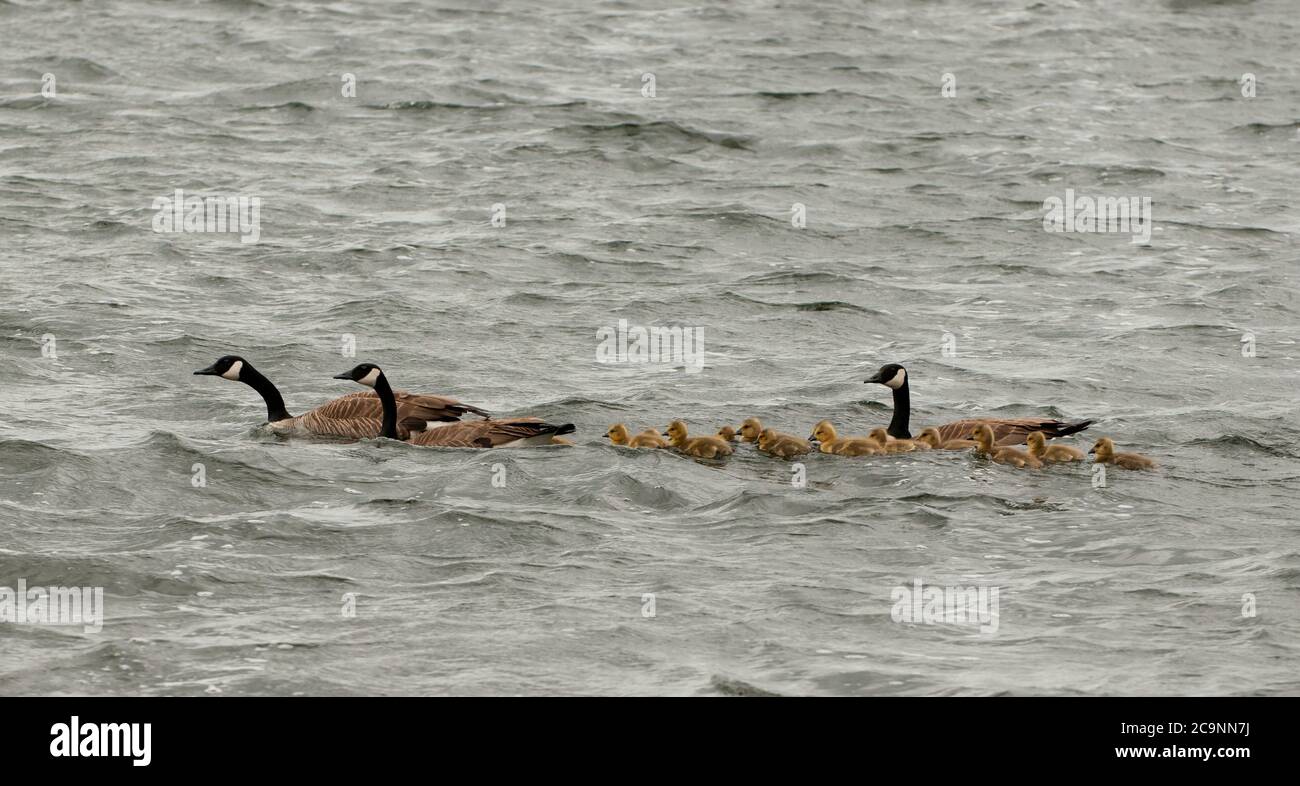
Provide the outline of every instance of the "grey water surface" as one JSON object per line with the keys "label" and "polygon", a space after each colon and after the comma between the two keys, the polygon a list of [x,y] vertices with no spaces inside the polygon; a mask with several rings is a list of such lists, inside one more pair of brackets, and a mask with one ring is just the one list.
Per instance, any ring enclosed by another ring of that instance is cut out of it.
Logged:
{"label": "grey water surface", "polygon": [[[1296,188],[1300,171],[1300,18],[1289,0],[1246,2],[547,2],[0,2],[0,585],[103,587],[103,630],[0,621],[0,694],[354,694],[1300,694],[1300,447]],[[889,390],[862,381],[888,361],[910,368],[914,428],[977,415],[1097,420],[1073,445],[1104,435],[1161,463],[1154,473],[1110,471],[1099,488],[1087,466],[1020,471],[957,452],[850,459],[813,454],[795,465],[742,449],[724,463],[611,447],[602,435],[611,422],[660,427],[679,417],[701,434],[752,415],[802,436],[822,417],[855,434],[889,422]],[[450,395],[494,411],[576,424],[575,446],[496,451],[421,449],[389,441],[286,440],[261,430],[266,410],[251,388],[191,372],[226,354],[241,354],[279,385],[295,415],[358,387],[330,378],[361,361],[379,362],[399,388]],[[598,333],[619,323],[702,329],[705,367],[597,362]],[[1153,227],[1148,244],[1124,234],[1046,232],[1044,203],[1075,195],[1151,198]],[[156,201],[175,193],[260,199],[259,235],[155,232]],[[896,593],[923,586],[997,588],[997,628],[893,620]]]}

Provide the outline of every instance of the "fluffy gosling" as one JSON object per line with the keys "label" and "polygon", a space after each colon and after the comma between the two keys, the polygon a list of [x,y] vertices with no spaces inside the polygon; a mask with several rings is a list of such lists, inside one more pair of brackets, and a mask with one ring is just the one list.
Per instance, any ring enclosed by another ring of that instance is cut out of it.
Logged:
{"label": "fluffy gosling", "polygon": [[1152,459],[1133,453],[1115,453],[1114,448],[1114,441],[1107,437],[1101,437],[1089,452],[1095,455],[1094,463],[1112,464],[1128,470],[1148,470],[1155,469],[1158,465]]}
{"label": "fluffy gosling", "polygon": [[777,432],[771,429],[763,429],[760,433],[758,443],[759,450],[780,458],[788,459],[811,452],[811,446],[806,440]]}
{"label": "fluffy gosling", "polygon": [[848,456],[876,455],[885,451],[875,440],[864,437],[839,437],[834,427],[829,420],[822,420],[815,425],[811,438],[819,443],[819,452]]}
{"label": "fluffy gosling", "polygon": [[915,441],[919,443],[923,443],[936,450],[962,450],[971,448],[975,446],[975,442],[971,440],[959,439],[943,441],[937,428],[929,427],[924,429]]}
{"label": "fluffy gosling", "polygon": [[686,424],[680,420],[673,420],[664,434],[668,437],[671,446],[684,454],[700,458],[718,458],[732,454],[733,450],[732,445],[717,436],[709,436],[692,438],[688,436]]}
{"label": "fluffy gosling", "polygon": [[1060,444],[1047,445],[1045,434],[1040,431],[1034,431],[1027,436],[1028,453],[1043,463],[1066,463],[1083,460],[1085,453],[1075,448]]}
{"label": "fluffy gosling", "polygon": [[1035,468],[1041,467],[1041,462],[1035,457],[1017,448],[1009,447],[996,447],[994,443],[994,436],[992,428],[986,424],[980,424],[971,435],[976,444],[975,451],[978,455],[986,456],[997,462],[1022,468],[1026,467]]}
{"label": "fluffy gosling", "polygon": [[611,426],[604,436],[608,436],[612,444],[634,448],[665,448],[668,444],[655,430],[649,429],[635,436],[631,436],[625,424],[619,423]]}
{"label": "fluffy gosling", "polygon": [[918,449],[929,449],[928,444],[919,448],[916,441],[908,439],[895,439],[889,436],[886,429],[882,427],[878,427],[870,432],[868,437],[882,445],[885,452],[890,453],[912,452]]}

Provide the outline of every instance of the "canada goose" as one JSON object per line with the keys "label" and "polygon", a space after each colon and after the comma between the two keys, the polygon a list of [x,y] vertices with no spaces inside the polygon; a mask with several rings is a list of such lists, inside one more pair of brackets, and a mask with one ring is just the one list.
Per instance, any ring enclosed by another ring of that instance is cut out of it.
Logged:
{"label": "canada goose", "polygon": [[996,462],[1021,467],[1037,468],[1041,467],[1041,462],[1034,456],[1018,448],[998,446],[994,445],[994,430],[988,423],[983,423],[976,426],[971,436],[976,443],[975,452],[979,455],[986,456]]}
{"label": "canada goose", "polygon": [[[868,434],[868,438],[881,445],[883,452],[892,453],[911,452],[918,449],[918,443],[910,439],[890,439],[885,428],[877,427]],[[929,449],[927,447],[919,449]]]}
{"label": "canada goose", "polygon": [[688,436],[686,424],[680,420],[673,420],[663,435],[669,437],[671,446],[681,452],[694,457],[703,458],[717,458],[730,455],[734,452],[731,444],[720,438],[715,436],[696,437],[692,438]]}
{"label": "canada goose", "polygon": [[[412,434],[405,440],[410,444],[423,446],[495,448],[552,444],[552,437],[574,432],[574,424],[552,425],[535,418],[513,418],[447,422]],[[364,386],[373,388],[382,403],[383,414],[379,436],[392,439],[400,439],[397,423],[397,406],[394,393],[381,368],[373,364],[363,363],[346,372],[334,376],[335,379],[352,380]]]}
{"label": "canada goose", "polygon": [[782,434],[771,429],[763,429],[759,434],[758,449],[774,456],[787,459],[800,455],[807,454],[812,450],[808,441],[790,435]]}
{"label": "canada goose", "polygon": [[611,426],[605,435],[610,438],[611,444],[635,448],[665,448],[668,444],[655,430],[649,429],[632,437],[625,424],[618,423]]}
{"label": "canada goose", "polygon": [[[313,435],[358,438],[372,438],[380,435],[384,406],[375,391],[353,393],[335,399],[296,417],[289,414],[279,390],[243,357],[227,355],[220,358],[209,367],[195,371],[193,375],[210,375],[244,383],[255,389],[263,398],[267,408],[267,420],[272,430],[285,435]],[[425,430],[431,422],[451,422],[470,412],[488,418],[488,411],[446,397],[416,394],[398,390],[394,394],[397,405],[397,433],[405,440],[411,432]]]}
{"label": "canada goose", "polygon": [[1101,437],[1089,452],[1095,455],[1094,463],[1112,464],[1128,470],[1145,470],[1157,468],[1157,463],[1151,459],[1137,454],[1129,453],[1114,453],[1114,441],[1107,437]]}
{"label": "canada goose", "polygon": [[[1091,419],[1069,424],[1058,420],[1037,418],[1003,419],[974,418],[961,420],[942,425],[937,427],[941,443],[964,438],[979,424],[988,424],[993,431],[996,445],[1010,445],[1025,444],[1028,433],[1041,430],[1047,438],[1064,436],[1084,430],[1091,424]],[[879,369],[866,383],[878,383],[890,388],[893,394],[894,413],[887,431],[890,436],[899,439],[909,439],[910,393],[907,370],[899,364],[887,364]]]}
{"label": "canada goose", "polygon": [[822,420],[815,425],[810,439],[818,442],[820,452],[847,456],[875,455],[884,452],[884,447],[874,440],[866,437],[840,437],[829,420]]}
{"label": "canada goose", "polygon": [[717,432],[716,436],[728,442],[735,442],[737,439],[737,430],[728,425],[724,425]]}
{"label": "canada goose", "polygon": [[1028,453],[1044,463],[1065,463],[1084,460],[1084,453],[1076,448],[1060,444],[1047,445],[1045,437],[1041,432],[1035,431],[1028,435]]}
{"label": "canada goose", "polygon": [[959,450],[968,449],[975,446],[975,441],[964,439],[956,439],[943,441],[939,431],[934,427],[926,427],[914,441],[923,443],[936,450]]}

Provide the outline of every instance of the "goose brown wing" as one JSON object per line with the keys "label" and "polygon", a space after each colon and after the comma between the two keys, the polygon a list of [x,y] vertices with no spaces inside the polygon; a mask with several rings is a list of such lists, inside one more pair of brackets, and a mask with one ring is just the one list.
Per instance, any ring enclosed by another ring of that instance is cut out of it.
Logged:
{"label": "goose brown wing", "polygon": [[[299,420],[305,428],[314,434],[358,439],[375,438],[380,435],[383,415],[381,401],[373,391],[363,391],[334,399],[300,416]],[[397,431],[398,439],[407,439],[413,429],[423,429],[426,420],[404,418],[401,405],[399,403]]]}
{"label": "goose brown wing", "polygon": [[410,418],[417,418],[427,421],[454,421],[468,413],[476,414],[484,418],[490,417],[490,413],[476,406],[465,404],[453,398],[396,391],[395,396],[398,406],[399,419]]}
{"label": "goose brown wing", "polygon": [[[452,398],[395,391],[395,399],[397,404],[399,423],[408,428],[423,430],[425,421],[455,421],[468,412],[487,417],[489,413],[475,406],[464,404]],[[321,405],[308,413],[329,419],[373,418],[378,421],[382,420],[382,404],[375,391],[361,391],[340,397]]]}

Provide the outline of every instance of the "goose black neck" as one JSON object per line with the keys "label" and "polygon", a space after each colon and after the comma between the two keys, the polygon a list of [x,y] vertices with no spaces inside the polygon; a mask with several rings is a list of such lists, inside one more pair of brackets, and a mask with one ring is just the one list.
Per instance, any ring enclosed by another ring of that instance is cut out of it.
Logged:
{"label": "goose black neck", "polygon": [[381,372],[375,381],[374,388],[381,401],[383,412],[383,417],[380,436],[391,439],[399,439],[396,428],[397,418],[397,408],[393,391],[387,380],[385,375]]}
{"label": "goose black neck", "polygon": [[897,388],[893,389],[893,397],[894,409],[891,422],[887,430],[888,435],[897,439],[910,439],[909,425],[910,415],[910,392],[908,382],[905,378],[903,384]]}
{"label": "goose black neck", "polygon": [[273,383],[250,365],[245,362],[239,373],[239,381],[243,382],[256,390],[262,397],[267,407],[267,414],[268,422],[275,422],[288,419],[292,417],[287,411],[282,396]]}

